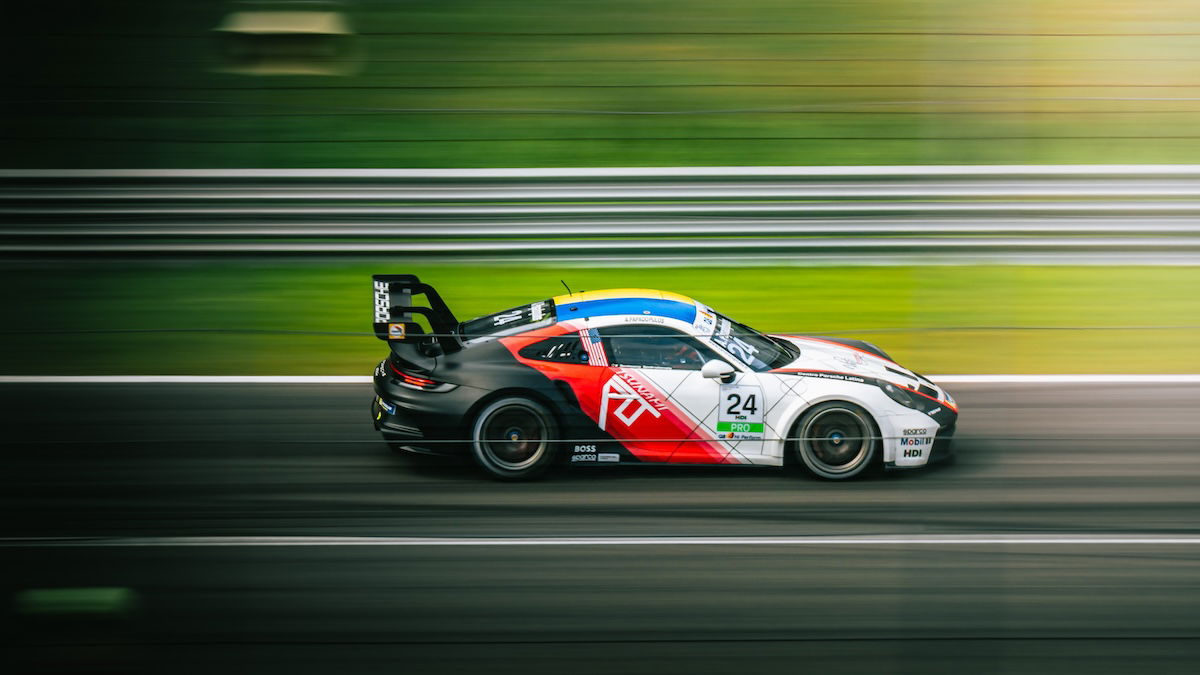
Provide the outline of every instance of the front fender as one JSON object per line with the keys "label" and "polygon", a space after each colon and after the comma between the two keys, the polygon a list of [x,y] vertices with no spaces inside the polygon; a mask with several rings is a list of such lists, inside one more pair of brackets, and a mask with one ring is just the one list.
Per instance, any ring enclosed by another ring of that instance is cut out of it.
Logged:
{"label": "front fender", "polygon": [[792,437],[795,425],[806,412],[814,406],[829,401],[838,401],[854,404],[865,410],[872,419],[881,438],[881,460],[885,465],[899,467],[921,466],[927,464],[939,424],[927,415],[900,405],[890,398],[873,383],[858,383],[834,381],[811,377],[802,394],[792,397],[781,413],[779,427],[781,435],[778,448],[780,458],[786,455],[786,439]]}

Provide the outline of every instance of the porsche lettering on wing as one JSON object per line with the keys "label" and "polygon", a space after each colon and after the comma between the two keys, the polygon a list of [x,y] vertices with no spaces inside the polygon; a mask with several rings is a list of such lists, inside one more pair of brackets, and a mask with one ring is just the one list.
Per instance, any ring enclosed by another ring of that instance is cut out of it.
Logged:
{"label": "porsche lettering on wing", "polygon": [[[374,426],[397,451],[465,453],[496,479],[523,479],[540,475],[559,460],[567,464],[689,463],[779,466],[795,461],[820,478],[845,480],[879,464],[888,468],[920,467],[949,455],[958,407],[945,389],[896,363],[875,345],[851,339],[761,333],[687,297],[663,291],[628,289],[570,293],[461,322],[435,290],[412,275],[375,275],[373,286],[375,335],[388,342],[389,356],[375,370]],[[404,339],[388,341],[390,323],[397,324]]]}

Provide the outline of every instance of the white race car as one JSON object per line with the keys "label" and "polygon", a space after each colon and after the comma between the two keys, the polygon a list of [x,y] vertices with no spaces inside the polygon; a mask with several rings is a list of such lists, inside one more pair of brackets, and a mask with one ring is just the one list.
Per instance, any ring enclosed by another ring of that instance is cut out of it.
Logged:
{"label": "white race car", "polygon": [[[949,455],[958,409],[950,393],[895,362],[876,346],[855,340],[795,335],[766,335],[737,322],[696,301],[674,293],[640,289],[605,290],[564,295],[460,323],[433,289],[410,275],[376,275],[374,333],[390,344],[391,354],[375,369],[374,425],[395,449],[423,452],[467,452],[487,471],[498,478],[528,478],[540,473],[557,459],[576,466],[630,463],[724,464],[781,466],[793,458],[821,479],[847,479],[877,464],[890,468],[920,467]],[[428,295],[429,307],[412,305],[413,296]],[[426,317],[433,333],[425,333],[415,314]]]}

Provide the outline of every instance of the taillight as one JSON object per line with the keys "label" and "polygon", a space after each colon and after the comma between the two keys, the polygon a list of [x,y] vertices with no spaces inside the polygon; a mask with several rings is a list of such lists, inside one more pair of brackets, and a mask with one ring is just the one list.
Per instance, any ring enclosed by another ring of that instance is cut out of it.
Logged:
{"label": "taillight", "polygon": [[400,384],[411,388],[426,391],[446,391],[455,388],[455,385],[415,375],[401,370],[393,363],[389,360],[388,365],[395,376],[393,379]]}

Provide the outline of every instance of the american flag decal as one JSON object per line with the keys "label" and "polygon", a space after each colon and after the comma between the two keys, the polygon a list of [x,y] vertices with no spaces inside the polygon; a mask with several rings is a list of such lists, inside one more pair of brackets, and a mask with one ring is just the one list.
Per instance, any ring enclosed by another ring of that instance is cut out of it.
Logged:
{"label": "american flag decal", "polygon": [[609,365],[600,338],[595,328],[590,329],[583,329],[579,331],[579,335],[584,348],[588,355],[588,362],[590,365],[603,366]]}

